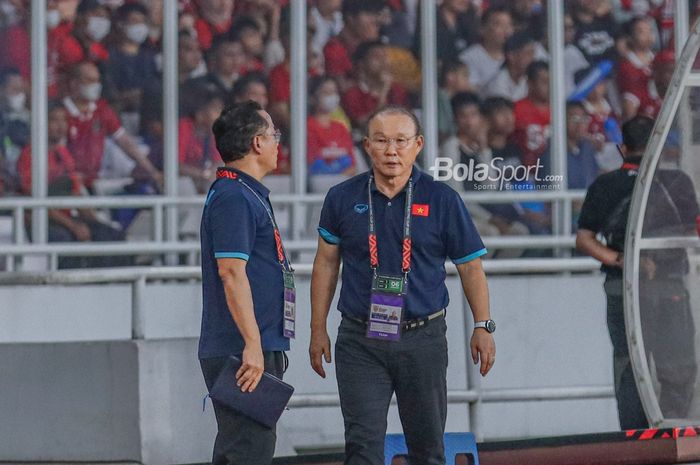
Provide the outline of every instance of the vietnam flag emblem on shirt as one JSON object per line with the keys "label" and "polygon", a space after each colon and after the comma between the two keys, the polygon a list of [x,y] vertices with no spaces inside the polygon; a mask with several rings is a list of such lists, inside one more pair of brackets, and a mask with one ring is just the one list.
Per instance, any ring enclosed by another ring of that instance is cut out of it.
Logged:
{"label": "vietnam flag emblem on shirt", "polygon": [[417,216],[422,216],[426,217],[429,216],[429,205],[427,204],[413,204],[412,207],[412,215]]}

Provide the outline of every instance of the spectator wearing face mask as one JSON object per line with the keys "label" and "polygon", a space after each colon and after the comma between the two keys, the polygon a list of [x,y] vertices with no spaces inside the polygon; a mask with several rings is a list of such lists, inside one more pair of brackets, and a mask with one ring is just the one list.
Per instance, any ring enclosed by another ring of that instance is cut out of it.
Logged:
{"label": "spectator wearing face mask", "polygon": [[91,187],[97,177],[101,167],[107,138],[111,137],[116,144],[126,155],[134,160],[158,185],[162,185],[162,175],[151,163],[132,138],[121,125],[115,112],[101,96],[102,88],[99,69],[92,63],[83,62],[73,66],[68,82],[68,96],[64,98],[63,103],[69,115],[68,147],[74,156],[77,170],[83,175],[86,186]]}
{"label": "spectator wearing face mask", "polygon": [[[340,104],[340,99],[338,87],[334,79],[329,77],[319,77],[311,81],[309,88],[309,93],[311,97],[311,113],[307,121],[307,151],[311,190],[315,192],[325,192],[329,186],[321,186],[312,178],[333,175],[347,177],[353,176],[356,171],[352,139],[349,130],[341,123],[335,120],[332,115]],[[338,178],[334,178],[334,184],[338,182]],[[322,188],[314,190],[314,186]]]}
{"label": "spectator wearing face mask", "polygon": [[109,50],[109,59],[106,64],[106,80],[113,90],[115,109],[120,112],[123,122],[134,119],[130,133],[135,133],[134,129],[138,127],[138,115],[141,109],[143,92],[149,81],[157,78],[157,70],[153,52],[142,46],[149,34],[149,27],[147,22],[148,12],[146,8],[140,4],[131,3],[124,5],[117,9],[115,15],[117,32],[115,46]]}
{"label": "spectator wearing face mask", "polygon": [[30,60],[31,40],[28,31],[28,22],[29,14],[27,2],[20,0],[0,0],[0,45],[0,68],[7,67],[17,68],[25,79],[30,79]]}
{"label": "spectator wearing face mask", "polygon": [[[74,159],[66,144],[68,129],[68,116],[64,106],[56,102],[50,102],[48,112],[48,195],[53,196],[81,195],[84,187]],[[124,232],[99,220],[94,209],[80,209],[75,213],[59,209],[49,209],[48,242],[74,242],[101,241],[114,242],[124,240]],[[58,264],[58,268],[77,268],[119,266],[129,265],[132,260],[128,257],[60,257]],[[31,147],[27,146],[20,157],[19,170],[21,181],[21,192],[26,195],[31,195],[32,177],[32,166]]]}
{"label": "spectator wearing face mask", "polygon": [[30,136],[29,122],[30,114],[27,108],[27,84],[17,68],[5,68],[0,71],[0,193],[12,193],[17,192],[19,185],[17,170],[17,161],[24,146],[29,142]]}
{"label": "spectator wearing face mask", "polygon": [[97,0],[82,0],[78,6],[73,30],[56,44],[57,62],[58,73],[67,73],[70,68],[77,63],[88,61],[94,63],[102,69],[109,57],[109,53],[103,42],[111,30],[110,10]]}

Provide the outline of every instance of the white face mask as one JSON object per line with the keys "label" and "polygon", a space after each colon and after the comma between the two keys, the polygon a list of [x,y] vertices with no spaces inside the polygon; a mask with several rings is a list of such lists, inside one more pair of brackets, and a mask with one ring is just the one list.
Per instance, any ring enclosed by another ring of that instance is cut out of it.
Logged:
{"label": "white face mask", "polygon": [[25,109],[26,99],[26,95],[27,94],[23,93],[12,95],[7,97],[7,102],[10,109],[17,112]]}
{"label": "white face mask", "polygon": [[102,17],[93,16],[89,18],[87,25],[86,31],[89,37],[94,41],[99,42],[106,37],[110,30],[111,26],[110,20]]}
{"label": "white face mask", "polygon": [[101,97],[102,86],[99,82],[87,85],[81,86],[80,91],[81,96],[86,100],[93,102],[97,101]]}
{"label": "white face mask", "polygon": [[18,12],[16,8],[13,4],[6,0],[7,1],[0,1],[0,13],[4,18],[4,24],[9,25],[13,25],[19,21],[19,16]]}
{"label": "white face mask", "polygon": [[149,34],[149,29],[147,25],[142,23],[143,24],[138,24],[128,25],[125,29],[125,34],[127,38],[131,41],[135,43],[141,44],[145,41]]}
{"label": "white face mask", "polygon": [[329,95],[322,96],[319,102],[319,105],[322,111],[330,113],[334,111],[338,106],[340,102],[340,96],[337,94],[333,94]]}
{"label": "white face mask", "polygon": [[46,15],[46,22],[48,29],[53,29],[59,25],[61,20],[61,15],[59,10],[55,9],[50,9],[52,10],[47,10]]}

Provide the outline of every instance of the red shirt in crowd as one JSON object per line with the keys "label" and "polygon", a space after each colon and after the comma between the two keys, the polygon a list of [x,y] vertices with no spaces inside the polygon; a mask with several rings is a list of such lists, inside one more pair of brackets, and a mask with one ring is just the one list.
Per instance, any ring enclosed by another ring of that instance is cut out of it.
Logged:
{"label": "red shirt in crowd", "polygon": [[269,74],[269,98],[271,103],[288,102],[290,101],[291,85],[291,81],[289,69],[289,63],[283,62],[272,68]]}
{"label": "red shirt in crowd", "polygon": [[[361,83],[353,86],[344,93],[342,97],[342,105],[347,115],[352,121],[354,125],[358,125],[360,120],[368,116],[377,109],[380,99],[363,84]],[[405,89],[394,82],[390,88],[386,103],[391,104],[405,106],[409,103],[408,95]]]}
{"label": "red shirt in crowd", "polygon": [[13,67],[18,69],[23,77],[28,80],[30,79],[31,63],[31,39],[26,27],[22,23],[18,23],[0,31],[0,62],[0,68],[9,67]]}
{"label": "red shirt in crowd", "polygon": [[[652,77],[652,73],[651,66],[645,63],[641,60],[633,53],[629,52],[624,60],[622,60],[619,66],[618,77],[618,88],[623,99],[632,101],[639,105],[640,111],[642,102],[652,99],[649,88]],[[653,57],[653,53],[649,52],[650,58]]]}
{"label": "red shirt in crowd", "polygon": [[214,38],[220,35],[227,33],[231,29],[232,20],[230,19],[223,23],[214,25],[199,17],[195,22],[194,28],[197,34],[197,38],[202,52],[205,52],[211,48]]}
{"label": "red shirt in crowd", "polygon": [[185,165],[203,168],[207,160],[213,165],[219,165],[222,161],[215,144],[214,134],[208,131],[206,138],[202,138],[196,133],[195,124],[192,118],[188,118],[184,117],[179,120],[178,142],[179,144],[179,162]]}
{"label": "red shirt in crowd", "polygon": [[70,98],[64,98],[64,105],[68,113],[69,130],[68,135],[68,148],[73,155],[78,172],[82,173],[86,186],[91,186],[93,181],[97,178],[101,167],[105,144],[105,137],[119,137],[124,131],[116,114],[106,101],[101,99],[95,103],[91,103],[87,111],[82,113]]}
{"label": "red shirt in crowd", "polygon": [[[54,149],[50,149],[48,153],[48,183],[51,184],[61,177],[66,177],[75,178],[75,162],[70,152],[66,146],[62,145],[58,145]],[[21,191],[26,194],[31,194],[32,182],[32,171],[31,166],[32,162],[31,151],[31,146],[27,145],[23,150],[17,162],[17,168],[20,180]]]}
{"label": "red shirt in crowd", "polygon": [[332,77],[343,77],[351,74],[353,67],[351,55],[355,50],[349,50],[348,45],[337,36],[329,40],[324,47],[323,51],[325,64],[326,74]]}
{"label": "red shirt in crowd", "polygon": [[515,121],[515,128],[513,136],[514,142],[521,151],[523,164],[527,166],[534,165],[539,157],[544,153],[548,143],[550,128],[550,109],[549,105],[536,105],[529,97],[516,102],[514,109]]}
{"label": "red shirt in crowd", "polygon": [[355,165],[355,161],[353,155],[353,145],[351,135],[347,128],[342,124],[331,119],[329,126],[322,126],[317,119],[313,117],[309,117],[307,121],[307,156],[309,167],[320,160],[327,165],[335,161],[348,157],[346,168]]}
{"label": "red shirt in crowd", "polygon": [[57,68],[59,73],[66,72],[70,66],[83,61],[89,61],[97,64],[105,62],[109,59],[109,53],[105,46],[98,42],[91,42],[87,48],[72,34],[65,34],[60,36],[56,47],[58,55],[58,64]]}
{"label": "red shirt in crowd", "polygon": [[[48,32],[48,39],[47,46],[48,50],[47,63],[48,98],[53,99],[58,98],[59,92],[61,74],[65,73],[66,69],[59,69],[61,62],[61,57],[59,52],[59,48],[70,35],[73,25],[68,22],[63,22],[56,27]],[[73,56],[66,61],[70,61],[63,66],[68,66],[73,63],[78,63]]]}
{"label": "red shirt in crowd", "polygon": [[608,119],[612,118],[617,121],[618,119],[607,101],[603,99],[602,110],[598,110],[589,102],[583,99],[582,103],[586,111],[590,118],[590,121],[588,131],[594,139],[602,141],[607,141],[608,136],[605,129],[605,124]]}

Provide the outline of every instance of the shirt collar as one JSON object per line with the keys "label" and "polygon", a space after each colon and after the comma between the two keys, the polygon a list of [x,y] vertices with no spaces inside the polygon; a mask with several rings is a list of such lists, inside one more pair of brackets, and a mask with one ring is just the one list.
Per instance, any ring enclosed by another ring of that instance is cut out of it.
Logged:
{"label": "shirt collar", "polygon": [[65,107],[70,116],[77,118],[89,118],[93,114],[97,107],[96,102],[89,102],[87,111],[86,113],[82,113],[73,100],[69,97],[65,97],[63,101]]}
{"label": "shirt collar", "polygon": [[[418,182],[422,174],[422,170],[420,170],[415,164],[412,168],[412,173],[411,175],[413,179],[414,187]],[[377,183],[375,181],[372,185],[372,191],[378,191]],[[371,169],[367,172],[367,178],[369,181],[369,177],[372,173]],[[401,192],[404,192],[406,188],[407,184],[405,185]]]}
{"label": "shirt collar", "polygon": [[238,169],[233,168],[224,166],[221,169],[233,172],[244,182],[253,189],[264,198],[268,197],[270,193],[269,189],[256,179],[250,175]]}

